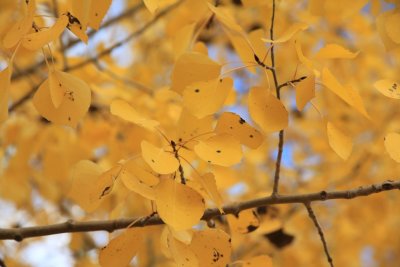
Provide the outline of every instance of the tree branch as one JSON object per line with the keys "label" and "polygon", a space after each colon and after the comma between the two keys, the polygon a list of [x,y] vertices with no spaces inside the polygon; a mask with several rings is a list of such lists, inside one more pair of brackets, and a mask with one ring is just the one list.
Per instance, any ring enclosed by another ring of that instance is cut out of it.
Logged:
{"label": "tree branch", "polygon": [[[70,220],[64,223],[44,226],[39,226],[20,228],[14,228],[8,229],[0,228],[0,240],[10,240],[21,241],[26,238],[51,235],[65,233],[95,231],[105,231],[112,232],[112,231],[125,228],[131,225],[131,227],[141,227],[153,225],[160,225],[164,223],[158,215],[152,216],[145,216],[137,218],[130,218],[114,220],[93,221],[81,222],[75,222]],[[359,187],[351,190],[333,191],[329,192],[323,191],[308,194],[288,195],[277,195],[254,199],[238,203],[223,206],[224,214],[237,214],[241,211],[267,205],[289,204],[293,204],[297,203],[306,205],[312,202],[339,199],[351,199],[391,190],[400,190],[400,181],[393,181],[389,180],[382,183]],[[201,219],[207,221],[217,216],[224,215],[216,208],[206,210]]]}
{"label": "tree branch", "polygon": [[330,255],[323,231],[312,208],[310,203],[309,202],[304,204],[307,210],[308,214],[310,218],[313,222],[318,231],[321,241],[322,242],[325,254],[326,254],[327,260],[331,267],[334,267],[332,258]]}
{"label": "tree branch", "polygon": [[[278,190],[280,174],[280,170],[283,152],[284,138],[284,130],[280,130],[279,132],[279,136],[278,151],[276,161],[273,188],[272,196],[276,196],[278,194]],[[272,43],[270,56],[271,58],[271,66],[270,70],[273,76],[274,84],[276,91],[277,98],[280,99],[280,90],[277,76],[275,68],[275,67],[274,45]],[[275,4],[275,0],[273,0],[272,5],[272,12],[270,30],[270,39],[273,40],[274,36],[274,27],[275,11],[276,9]]]}
{"label": "tree branch", "polygon": [[305,79],[307,78],[307,76],[303,76],[297,79],[291,80],[278,86],[278,88],[279,90],[284,87],[287,86],[291,85],[295,83],[300,82]]}

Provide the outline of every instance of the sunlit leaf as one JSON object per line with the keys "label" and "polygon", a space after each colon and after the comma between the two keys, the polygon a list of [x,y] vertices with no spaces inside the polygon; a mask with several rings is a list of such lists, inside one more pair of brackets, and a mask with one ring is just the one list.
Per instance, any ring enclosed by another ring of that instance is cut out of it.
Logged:
{"label": "sunlit leaf", "polygon": [[285,42],[289,40],[297,33],[305,30],[308,28],[308,24],[304,23],[294,23],[281,35],[280,36],[280,37],[273,40],[267,39],[265,38],[261,39],[265,42],[274,43],[281,43]]}
{"label": "sunlit leaf", "polygon": [[111,4],[112,0],[91,0],[91,4],[89,14],[89,21],[88,25],[93,28],[97,30],[100,28],[100,25],[109,8]]}
{"label": "sunlit leaf", "polygon": [[259,87],[255,87],[250,90],[248,98],[249,111],[252,118],[265,132],[273,132],[281,130],[288,126],[288,113],[281,101],[271,94],[267,94],[266,89]]}
{"label": "sunlit leaf", "polygon": [[365,109],[362,99],[358,92],[352,88],[348,86],[344,86],[340,84],[330,71],[326,68],[324,68],[322,72],[322,81],[324,85],[348,104],[367,118],[369,119],[369,115]]}
{"label": "sunlit leaf", "polygon": [[15,46],[29,31],[32,27],[33,19],[36,7],[36,1],[34,0],[30,0],[28,3],[27,9],[28,9],[26,16],[25,16],[19,21],[14,24],[7,32],[4,36],[3,42],[3,46],[6,48],[11,48]]}
{"label": "sunlit leaf", "polygon": [[233,136],[239,140],[243,144],[249,147],[254,149],[260,146],[263,141],[263,137],[261,133],[256,129],[250,125],[242,118],[238,115],[234,113],[230,112],[225,112],[219,117],[217,125],[214,132],[221,133],[227,133]]}
{"label": "sunlit leaf", "polygon": [[242,157],[242,152],[240,144],[235,138],[230,135],[226,134],[219,134],[208,139],[204,141],[200,141],[194,148],[195,152],[200,158],[209,163],[218,165],[223,166],[231,166],[240,162]]}
{"label": "sunlit leaf", "polygon": [[[399,44],[396,42],[394,40],[398,40],[398,36],[396,37],[392,36],[396,31],[394,27],[393,26],[393,22],[390,22],[390,17],[396,14],[393,10],[389,10],[378,15],[376,19],[376,26],[381,39],[386,49],[386,50],[390,51],[393,49],[397,48]],[[388,27],[389,29],[390,34],[391,32],[391,36],[389,36],[388,32]],[[389,21],[390,23],[386,23]],[[393,41],[392,37],[394,37]]]}
{"label": "sunlit leaf", "polygon": [[231,78],[227,78],[219,80],[218,79],[207,81],[196,82],[186,87],[186,88],[183,92],[183,101],[185,107],[194,115],[199,118],[206,117],[204,116],[210,115],[216,112],[221,108],[227,97],[233,85],[233,82]]}
{"label": "sunlit leaf", "polygon": [[230,30],[235,33],[240,34],[244,36],[244,31],[240,25],[236,23],[234,19],[227,11],[220,7],[216,7],[209,3],[208,2],[208,6],[210,10],[214,13],[219,21],[226,27]]}
{"label": "sunlit leaf", "polygon": [[213,173],[206,173],[205,175],[199,176],[195,175],[195,180],[199,182],[201,185],[206,191],[210,199],[212,199],[216,205],[220,210],[221,213],[223,213],[223,209],[222,208],[223,204],[223,200],[222,197],[219,192],[217,187],[215,178]]}
{"label": "sunlit leaf", "polygon": [[196,231],[193,235],[192,241],[190,247],[195,254],[199,260],[199,266],[202,267],[210,266],[211,267],[225,267],[231,260],[232,247],[231,246],[231,240],[230,236],[223,231],[219,229],[205,229],[201,231]]}
{"label": "sunlit leaf", "polygon": [[159,148],[148,142],[144,140],[141,143],[142,154],[143,158],[150,167],[156,172],[160,174],[169,174],[174,172],[178,169],[179,165],[178,161],[173,154],[165,151],[161,148]]}
{"label": "sunlit leaf", "polygon": [[27,49],[32,50],[36,50],[41,48],[47,44],[58,39],[60,35],[64,30],[66,27],[68,23],[68,17],[65,15],[63,15],[59,18],[58,18],[54,25],[48,29],[45,29],[38,32],[32,33],[25,36],[22,41],[22,45]]}
{"label": "sunlit leaf", "polygon": [[381,93],[386,96],[390,98],[396,99],[400,99],[400,86],[398,82],[392,80],[386,79],[382,79],[384,80],[380,80],[374,83],[374,87]]}
{"label": "sunlit leaf", "polygon": [[110,113],[132,123],[136,124],[151,131],[154,131],[155,129],[159,124],[159,122],[154,120],[149,119],[144,116],[138,112],[130,105],[126,101],[117,99],[117,100],[112,101],[111,105],[110,106]]}
{"label": "sunlit leaf", "polygon": [[195,29],[196,23],[192,23],[183,27],[177,32],[172,41],[172,45],[174,49],[173,48],[176,58],[178,58],[182,53],[186,52],[190,45],[192,40],[193,33]]}
{"label": "sunlit leaf", "polygon": [[157,211],[162,220],[171,227],[177,230],[182,230],[190,228],[198,223],[204,212],[205,206],[203,199],[199,193],[187,186],[176,182],[174,180],[168,178],[163,180],[155,187],[156,193],[156,197],[155,202],[157,207]]}
{"label": "sunlit leaf", "polygon": [[319,50],[315,56],[316,59],[333,59],[337,58],[348,59],[353,59],[360,53],[358,52],[354,53],[343,47],[337,44],[327,44],[327,45],[323,47]]}
{"label": "sunlit leaf", "polygon": [[296,84],[295,88],[296,92],[296,104],[299,111],[302,111],[307,103],[312,99],[315,97],[315,76],[310,76],[312,77],[308,77],[304,80],[297,84]]}
{"label": "sunlit leaf", "polygon": [[170,232],[167,237],[167,246],[168,246],[173,257],[177,265],[177,266],[186,267],[198,267],[199,265],[199,260],[195,254],[190,248],[189,246],[178,240],[174,238],[174,237]]}
{"label": "sunlit leaf", "polygon": [[[56,124],[69,125],[67,126],[75,127],[80,119],[86,114],[91,102],[91,91],[88,85],[82,80],[75,76],[65,72],[57,71],[56,74],[59,84],[61,84],[61,89],[64,90],[62,102],[57,109],[54,104],[54,102],[61,101],[57,98],[53,103],[53,101],[50,90],[50,80],[46,79],[40,86],[34,96],[33,101],[35,107],[40,114],[48,120]],[[55,95],[59,95],[57,92]]]}
{"label": "sunlit leaf", "polygon": [[0,82],[1,86],[0,91],[0,123],[1,123],[7,119],[8,115],[8,109],[9,93],[9,89],[11,82],[11,70],[12,68],[8,66],[3,70],[0,73]]}
{"label": "sunlit leaf", "polygon": [[338,156],[344,160],[348,159],[352,151],[353,143],[350,137],[349,137],[344,133],[333,125],[332,123],[328,122],[327,125],[327,131],[328,141],[330,146],[335,152]]}
{"label": "sunlit leaf", "polygon": [[181,94],[185,88],[195,82],[202,81],[212,80],[218,78],[220,74],[221,66],[215,62],[205,55],[200,53],[194,52],[188,52],[182,54],[177,60],[173,69],[171,79],[172,80],[171,89]]}
{"label": "sunlit leaf", "polygon": [[[213,116],[207,116],[200,119],[194,116],[188,111],[185,109],[183,109],[179,119],[177,125],[178,126],[176,139],[180,142],[183,141],[183,142],[191,140],[200,140],[207,139],[212,132]],[[192,147],[196,142],[190,142],[184,145],[187,146]]]}
{"label": "sunlit leaf", "polygon": [[242,267],[257,267],[261,266],[266,267],[273,267],[273,263],[271,257],[270,257],[266,255],[259,255],[261,256],[257,256],[250,259],[244,260]]}
{"label": "sunlit leaf", "polygon": [[389,133],[385,136],[384,143],[385,148],[391,158],[397,162],[400,163],[400,134],[392,132],[393,133]]}
{"label": "sunlit leaf", "polygon": [[128,266],[131,260],[136,254],[143,245],[143,236],[142,229],[138,228],[129,228],[119,235],[111,240],[108,245],[102,248],[99,253],[99,262],[102,267],[112,267],[116,266],[123,267]]}
{"label": "sunlit leaf", "polygon": [[68,195],[82,207],[82,208],[88,212],[92,212],[100,205],[103,198],[109,194],[113,188],[113,184],[122,167],[118,165],[104,172],[102,170],[97,164],[87,160],[82,160],[73,166],[70,177],[71,177],[72,181],[71,187]]}
{"label": "sunlit leaf", "polygon": [[147,8],[151,13],[155,13],[161,9],[175,2],[175,0],[143,0],[143,1]]}

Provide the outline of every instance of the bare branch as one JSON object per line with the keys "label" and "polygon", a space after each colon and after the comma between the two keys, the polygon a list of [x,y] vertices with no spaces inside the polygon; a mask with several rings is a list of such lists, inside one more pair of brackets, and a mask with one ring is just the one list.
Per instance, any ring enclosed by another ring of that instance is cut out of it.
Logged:
{"label": "bare branch", "polygon": [[287,86],[289,86],[295,83],[301,82],[303,80],[307,78],[307,76],[303,76],[297,79],[294,79],[284,83],[278,86],[279,90],[284,87]]}
{"label": "bare branch", "polygon": [[307,210],[308,214],[310,218],[313,222],[318,231],[321,241],[323,245],[325,254],[326,254],[327,260],[331,267],[334,267],[332,258],[330,255],[323,231],[312,208],[310,203],[305,203],[305,206]]}
{"label": "bare branch", "polygon": [[[217,216],[228,214],[237,214],[241,211],[267,205],[290,204],[295,204],[297,203],[306,205],[312,202],[339,199],[351,199],[391,190],[400,190],[400,181],[393,181],[389,180],[382,183],[359,187],[351,190],[333,191],[329,192],[323,191],[308,194],[288,195],[278,195],[255,199],[223,206],[224,214],[220,213],[219,209],[215,208],[206,210],[201,219],[207,221]],[[95,231],[106,231],[110,232],[128,227],[141,227],[153,225],[160,225],[164,223],[158,215],[152,216],[145,216],[138,218],[130,218],[114,220],[93,221],[81,222],[68,221],[64,223],[44,226],[39,226],[19,228],[4,229],[0,228],[0,240],[10,240],[21,241],[26,238],[51,235],[65,233]]]}

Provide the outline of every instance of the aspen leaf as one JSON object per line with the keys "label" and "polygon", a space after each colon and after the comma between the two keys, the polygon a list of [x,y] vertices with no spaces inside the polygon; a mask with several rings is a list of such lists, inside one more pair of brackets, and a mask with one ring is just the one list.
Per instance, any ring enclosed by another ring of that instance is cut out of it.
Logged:
{"label": "aspen leaf", "polygon": [[127,102],[123,100],[113,100],[110,106],[110,112],[114,115],[120,117],[120,118],[138,125],[151,131],[154,131],[155,129],[159,124],[159,122],[157,121],[146,118],[130,105]]}
{"label": "aspen leaf", "polygon": [[281,43],[285,42],[289,40],[297,33],[305,30],[308,28],[308,24],[304,23],[295,23],[291,25],[279,38],[272,40],[264,38],[262,39],[264,42],[275,43]]}
{"label": "aspen leaf", "polygon": [[196,52],[186,52],[181,55],[177,60],[173,69],[171,79],[172,80],[171,89],[181,94],[185,88],[195,82],[202,81],[212,80],[218,78],[220,74],[221,66],[212,60],[207,56],[203,54]]}
{"label": "aspen leaf", "polygon": [[8,49],[14,47],[29,31],[32,27],[33,19],[36,7],[36,3],[35,0],[32,0],[28,2],[28,10],[26,16],[25,16],[19,21],[12,26],[4,36],[3,42],[3,46]]}
{"label": "aspen leaf", "polygon": [[184,267],[198,267],[199,265],[198,259],[194,252],[191,250],[189,246],[178,240],[174,238],[174,237],[170,232],[167,237],[167,246],[169,247],[171,254],[175,261],[177,265],[177,266]]}
{"label": "aspen leaf", "polygon": [[239,140],[241,144],[243,144],[249,147],[254,149],[258,147],[262,144],[263,140],[263,135],[256,129],[250,125],[243,119],[238,115],[234,113],[230,112],[223,112],[218,121],[215,130],[216,133],[227,133],[233,136]]}
{"label": "aspen leaf", "polygon": [[157,211],[162,220],[167,224],[176,230],[184,230],[190,228],[198,223],[204,212],[205,208],[204,200],[199,193],[187,186],[176,182],[171,179],[164,179],[155,187],[156,193],[155,203],[157,207]]}
{"label": "aspen leaf", "polygon": [[136,255],[139,250],[143,245],[143,236],[142,229],[138,228],[128,228],[122,233],[110,241],[107,246],[103,247],[100,251],[99,256],[99,262],[102,267],[115,267],[113,266],[123,267],[128,266],[132,258]]}
{"label": "aspen leaf", "polygon": [[254,210],[242,210],[237,216],[235,215],[227,215],[228,222],[230,227],[231,231],[238,233],[245,234],[255,231],[260,226],[260,222],[258,217]]}
{"label": "aspen leaf", "polygon": [[0,124],[8,118],[8,106],[9,90],[11,82],[11,75],[12,75],[10,65],[0,72],[0,85],[1,83],[0,92]]}
{"label": "aspen leaf", "polygon": [[296,94],[296,104],[299,111],[302,111],[307,103],[312,99],[315,97],[315,76],[310,76],[312,77],[308,77],[295,86]]}
{"label": "aspen leaf", "polygon": [[319,50],[315,56],[316,59],[333,59],[337,58],[348,59],[354,59],[359,53],[359,51],[354,53],[343,47],[337,44],[327,44],[327,45],[323,47]]}
{"label": "aspen leaf", "polygon": [[81,25],[77,23],[72,23],[74,24],[69,24],[68,27],[69,30],[82,41],[86,44],[88,43],[88,38],[89,38],[85,31]]}
{"label": "aspen leaf", "polygon": [[204,141],[200,141],[194,148],[194,150],[199,157],[205,161],[209,163],[226,167],[231,166],[240,162],[242,157],[242,152],[240,144],[235,138],[230,135],[226,134],[219,134],[208,139]]}
{"label": "aspen leaf", "polygon": [[196,23],[192,23],[190,24],[185,26],[178,30],[172,41],[173,50],[175,54],[176,59],[177,58],[188,49],[191,43],[194,30],[195,30]]}
{"label": "aspen leaf", "polygon": [[261,266],[266,267],[273,267],[273,263],[271,258],[269,256],[265,255],[260,255],[247,260],[244,260],[242,265],[240,266],[245,267],[257,267]]}
{"label": "aspen leaf", "polygon": [[212,114],[216,112],[221,108],[225,101],[233,85],[233,82],[231,78],[226,78],[222,80],[215,80],[196,82],[187,87],[183,92],[183,99],[184,107],[188,110],[194,115],[198,118],[201,118]]}
{"label": "aspen leaf", "polygon": [[41,48],[47,44],[55,40],[57,40],[60,35],[64,30],[66,27],[68,23],[68,17],[65,15],[63,15],[59,18],[58,18],[54,25],[48,29],[26,35],[22,40],[22,44],[26,49],[31,50],[36,50]]}
{"label": "aspen leaf", "polygon": [[340,84],[333,75],[326,67],[322,71],[322,81],[324,85],[343,100],[352,107],[367,118],[368,119],[369,119],[369,115],[365,109],[362,99],[358,92],[353,89],[353,88],[346,86],[346,87]]}
{"label": "aspen leaf", "polygon": [[169,174],[174,172],[178,169],[179,165],[178,161],[173,154],[165,151],[161,148],[159,148],[148,142],[144,140],[141,143],[142,156],[146,163],[156,172],[160,174]]}
{"label": "aspen leaf", "polygon": [[397,48],[399,44],[398,43],[393,40],[396,40],[398,40],[398,36],[393,39],[393,35],[389,36],[388,31],[388,27],[391,34],[394,34],[396,30],[393,29],[392,23],[387,24],[388,21],[390,21],[389,19],[392,15],[396,14],[393,10],[389,10],[391,11],[384,12],[378,15],[376,19],[376,27],[380,36],[381,39],[387,51]]}
{"label": "aspen leaf", "polygon": [[263,130],[265,132],[275,132],[283,129],[288,126],[288,113],[281,101],[274,96],[270,94],[267,95],[266,88],[255,87],[250,90],[248,98],[249,111],[252,118]]}
{"label": "aspen leaf", "polygon": [[387,17],[385,21],[385,26],[386,32],[389,38],[394,42],[398,44],[400,44],[400,29],[399,25],[400,19],[400,12],[396,12],[394,13],[390,13]]}
{"label": "aspen leaf", "polygon": [[392,132],[393,133],[389,133],[385,136],[384,143],[385,148],[391,158],[397,162],[400,163],[400,134]]}
{"label": "aspen leaf", "polygon": [[112,2],[112,0],[91,0],[91,2],[89,14],[89,20],[88,25],[96,30],[98,30],[102,21],[108,10]]}
{"label": "aspen leaf", "polygon": [[234,19],[227,11],[220,7],[216,7],[209,3],[207,3],[209,8],[216,16],[218,20],[219,21],[227,28],[233,32],[245,36],[244,31],[240,25],[236,23]]}
{"label": "aspen leaf", "polygon": [[348,159],[352,151],[353,143],[350,137],[349,137],[344,133],[333,125],[332,123],[328,122],[327,125],[327,130],[328,142],[330,146],[338,156],[344,160]]}
{"label": "aspen leaf", "polygon": [[[200,140],[208,138],[210,133],[212,132],[213,116],[210,115],[200,119],[194,116],[189,112],[185,109],[183,109],[180,116],[179,120],[177,124],[178,125],[177,134],[177,140],[181,141],[196,140]],[[191,142],[185,145],[191,146],[195,142]]]}
{"label": "aspen leaf", "polygon": [[72,167],[70,178],[71,176],[72,182],[69,193],[69,197],[80,205],[85,210],[88,212],[92,212],[100,205],[103,198],[111,192],[114,182],[121,170],[121,166],[118,165],[104,172],[102,170],[97,164],[87,160],[81,160]]}
{"label": "aspen leaf", "polygon": [[59,103],[59,93],[54,93],[54,101],[50,91],[50,79],[46,79],[39,87],[33,98],[33,104],[39,113],[48,120],[56,124],[69,125],[67,126],[75,127],[79,121],[87,112],[91,102],[91,91],[88,85],[82,80],[77,77],[65,72],[57,71],[55,74],[60,87],[63,92],[63,98],[57,109],[53,103]]}
{"label": "aspen leaf", "polygon": [[205,174],[201,176],[194,175],[195,178],[201,185],[206,191],[209,198],[212,199],[222,214],[224,212],[222,208],[223,204],[223,200],[218,190],[215,179],[214,174],[210,173],[206,173],[207,174]]}
{"label": "aspen leaf", "polygon": [[148,10],[153,14],[155,13],[159,10],[175,2],[175,0],[143,0],[144,3]]}
{"label": "aspen leaf", "polygon": [[191,249],[195,254],[199,260],[199,267],[226,267],[230,261],[232,251],[231,240],[230,236],[223,231],[218,229],[205,229],[203,230],[194,232],[190,246]]}
{"label": "aspen leaf", "polygon": [[320,72],[314,68],[314,64],[313,61],[308,58],[304,56],[301,46],[301,44],[296,40],[293,42],[295,43],[295,47],[296,53],[300,62],[306,66],[310,71],[314,71],[313,72],[316,77],[318,77],[320,76]]}
{"label": "aspen leaf", "polygon": [[384,80],[380,80],[374,83],[374,87],[381,93],[386,96],[390,98],[396,99],[400,99],[400,86],[398,82],[392,80],[386,79],[382,79]]}
{"label": "aspen leaf", "polygon": [[[146,198],[151,200],[155,200],[155,190],[150,186],[141,181],[136,175],[138,173],[134,172],[129,172],[124,168],[121,172],[120,176],[122,181],[127,188],[132,191]],[[140,168],[137,168],[137,171],[142,172],[146,172]]]}

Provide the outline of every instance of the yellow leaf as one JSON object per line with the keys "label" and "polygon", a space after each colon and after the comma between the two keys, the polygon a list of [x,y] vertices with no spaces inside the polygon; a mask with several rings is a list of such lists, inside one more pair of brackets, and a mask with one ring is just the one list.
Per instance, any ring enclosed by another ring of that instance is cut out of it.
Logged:
{"label": "yellow leaf", "polygon": [[344,160],[348,159],[352,151],[353,143],[350,137],[349,137],[344,133],[333,125],[332,123],[328,122],[327,125],[327,130],[328,142],[330,146],[338,156]]}
{"label": "yellow leaf", "polygon": [[218,190],[215,179],[214,174],[210,173],[207,173],[201,176],[196,175],[194,176],[195,180],[197,180],[206,191],[209,198],[212,199],[222,214],[224,212],[222,208],[223,204],[223,200]]}
{"label": "yellow leaf", "polygon": [[114,266],[123,267],[128,266],[131,260],[136,254],[139,250],[144,244],[143,239],[142,229],[136,228],[131,228],[124,230],[124,232],[110,241],[108,245],[102,248],[99,253],[99,262],[102,267],[116,267]]}
{"label": "yellow leaf", "polygon": [[187,51],[191,43],[193,34],[196,24],[197,23],[192,23],[187,25],[186,25],[177,31],[175,36],[173,38],[172,43],[173,49],[175,56],[176,59],[183,53]]}
{"label": "yellow leaf", "polygon": [[397,44],[400,44],[400,29],[399,25],[400,21],[400,12],[396,12],[394,13],[390,13],[387,17],[385,21],[385,26],[386,32],[388,36],[391,40]]}
{"label": "yellow leaf", "polygon": [[112,2],[112,0],[91,0],[91,4],[89,14],[89,20],[88,25],[93,28],[97,30],[99,29],[100,25],[110,6]]}
{"label": "yellow leaf", "polygon": [[120,172],[121,166],[118,165],[105,172],[96,164],[87,160],[82,160],[73,166],[71,173],[72,184],[69,193],[69,197],[79,204],[82,208],[88,212],[92,212],[100,205],[103,198],[111,192],[114,181]]}
{"label": "yellow leaf", "polygon": [[273,267],[273,263],[271,258],[269,256],[265,255],[260,255],[247,260],[244,260],[243,263],[242,267],[257,267],[261,266],[266,267]]}
{"label": "yellow leaf", "polygon": [[300,42],[296,40],[294,41],[295,45],[295,49],[300,62],[306,66],[310,71],[314,71],[313,72],[316,77],[318,77],[320,76],[320,72],[314,68],[314,63],[309,58],[305,57],[302,51],[301,44],[299,43]]}
{"label": "yellow leaf", "polygon": [[[208,138],[212,132],[213,116],[210,115],[200,119],[194,116],[189,112],[185,109],[183,109],[180,116],[178,123],[176,140],[179,142],[185,142],[189,140],[200,140]],[[184,146],[192,147],[196,142],[189,142]]]}
{"label": "yellow leaf", "polygon": [[177,266],[184,267],[197,267],[199,266],[198,259],[194,252],[191,250],[189,246],[178,240],[174,238],[174,237],[170,232],[167,237],[167,245],[170,251],[172,256],[176,262]]}
{"label": "yellow leaf", "polygon": [[258,147],[262,144],[264,138],[262,134],[256,129],[250,125],[243,119],[238,115],[234,113],[230,112],[225,112],[219,117],[217,125],[214,132],[219,133],[227,133],[233,136],[239,140],[241,144],[243,144],[249,147],[254,149]]}
{"label": "yellow leaf", "polygon": [[210,115],[216,112],[221,108],[225,101],[233,85],[233,80],[230,78],[226,78],[222,80],[217,79],[208,81],[204,81],[196,82],[187,87],[183,92],[183,103],[185,108],[198,118],[202,118],[208,115]]}
{"label": "yellow leaf", "polygon": [[0,124],[8,118],[8,110],[9,90],[11,82],[11,74],[12,76],[11,69],[13,69],[9,66],[0,72],[0,85],[1,83],[0,92]]}
{"label": "yellow leaf", "polygon": [[199,157],[205,161],[209,163],[226,167],[231,166],[240,162],[242,157],[242,152],[240,143],[236,139],[230,135],[226,134],[219,134],[208,139],[204,141],[200,141],[194,148],[194,150]]}
{"label": "yellow leaf", "polygon": [[320,49],[315,56],[316,59],[332,59],[336,58],[349,59],[354,59],[359,53],[359,51],[358,51],[354,53],[339,45],[335,44],[327,44],[327,45]]}
{"label": "yellow leaf", "polygon": [[240,25],[236,23],[234,19],[227,11],[220,7],[216,7],[209,3],[207,3],[210,10],[215,14],[217,18],[223,25],[234,33],[239,34],[243,36],[245,36],[244,31]]}
{"label": "yellow leaf", "polygon": [[312,77],[308,77],[295,86],[296,94],[296,104],[299,111],[302,111],[307,103],[312,99],[315,97],[315,76],[310,76]]}
{"label": "yellow leaf", "polygon": [[255,87],[250,90],[248,98],[249,111],[252,118],[263,130],[265,132],[275,132],[283,129],[288,126],[288,113],[281,101],[271,94],[267,94],[266,89],[259,87]]}
{"label": "yellow leaf", "polygon": [[384,143],[385,148],[391,158],[397,162],[400,163],[400,134],[392,132],[393,133],[389,133],[385,136]]}
{"label": "yellow leaf", "polygon": [[262,40],[265,42],[274,43],[281,43],[285,42],[289,40],[297,33],[305,30],[308,28],[308,24],[304,23],[293,23],[279,38],[272,40],[263,38]]}
{"label": "yellow leaf", "polygon": [[[28,10],[27,15],[11,27],[8,31],[4,36],[3,42],[3,46],[8,49],[14,47],[32,28],[33,19],[36,7],[36,3],[35,0],[32,0],[28,2]],[[25,4],[24,1],[23,4]]]}
{"label": "yellow leaf", "polygon": [[79,23],[75,23],[73,24],[69,24],[68,27],[69,30],[82,41],[86,44],[88,43],[88,36],[85,31],[81,24],[77,24]]}
{"label": "yellow leaf", "polygon": [[[134,171],[128,171],[125,167],[121,172],[120,177],[125,186],[130,190],[146,198],[151,200],[155,200],[155,191],[153,188],[142,181],[139,178],[141,175],[137,173],[141,173],[143,175],[151,175],[144,170],[139,167],[139,166],[132,168],[132,166],[131,165],[131,170],[133,169]],[[153,177],[158,180],[154,175]]]}
{"label": "yellow leaf", "polygon": [[356,91],[352,88],[347,86],[345,87],[341,85],[327,68],[322,69],[322,81],[324,85],[348,104],[354,108],[356,110],[367,118],[369,119],[369,116],[366,111],[361,97],[357,91]]}
{"label": "yellow leaf", "polygon": [[[381,13],[376,19],[376,27],[383,43],[387,51],[389,51],[395,48],[397,48],[399,44],[395,42],[392,38],[394,36],[390,36],[389,37],[387,27],[392,34],[396,31],[391,29],[393,24],[391,23],[388,24],[387,22],[392,15],[396,14],[393,10],[389,10],[389,11]],[[395,37],[396,41],[398,37]]]}
{"label": "yellow leaf", "polygon": [[178,169],[179,165],[178,161],[173,154],[165,151],[161,148],[159,148],[148,142],[144,140],[141,143],[142,156],[146,163],[156,172],[160,174],[169,174],[174,172]]}
{"label": "yellow leaf", "polygon": [[374,87],[381,93],[386,96],[390,98],[396,99],[400,99],[400,86],[398,82],[392,80],[386,79],[382,79],[384,80],[380,80],[374,83]]}
{"label": "yellow leaf", "polygon": [[56,74],[58,81],[64,91],[63,99],[62,102],[57,109],[54,105],[50,90],[50,82],[48,78],[41,84],[34,96],[33,103],[39,113],[48,120],[56,124],[69,125],[67,126],[75,127],[80,119],[86,114],[91,102],[91,91],[88,85],[82,80],[68,73],[57,71]]}
{"label": "yellow leaf", "polygon": [[47,44],[57,39],[64,30],[66,27],[68,23],[68,16],[64,15],[57,19],[55,23],[51,28],[47,29],[37,32],[26,35],[22,40],[22,44],[26,49],[31,50],[36,50],[41,48]]}
{"label": "yellow leaf", "polygon": [[199,193],[187,186],[176,182],[171,179],[164,179],[155,187],[156,193],[156,197],[155,202],[157,207],[157,211],[162,220],[167,224],[176,230],[184,230],[190,228],[199,222],[204,212],[205,208],[204,200]]}
{"label": "yellow leaf", "polygon": [[258,217],[254,210],[245,210],[240,212],[237,216],[235,215],[227,215],[228,222],[230,227],[231,231],[238,233],[245,234],[255,231],[260,225],[260,222]]}
{"label": "yellow leaf", "polygon": [[110,106],[110,113],[132,123],[136,124],[151,131],[154,131],[155,129],[159,124],[159,122],[157,121],[146,118],[141,114],[138,112],[124,100],[113,100]]}
{"label": "yellow leaf", "polygon": [[207,56],[203,54],[196,52],[188,52],[182,54],[177,60],[173,69],[171,78],[172,80],[171,89],[181,94],[185,88],[195,82],[202,81],[212,80],[218,78],[220,74],[221,66],[212,60]]}
{"label": "yellow leaf", "polygon": [[232,251],[231,240],[230,236],[223,231],[218,229],[205,229],[201,231],[194,232],[191,244],[190,245],[191,250],[193,251],[199,260],[199,267],[226,267],[231,260],[231,255]]}

